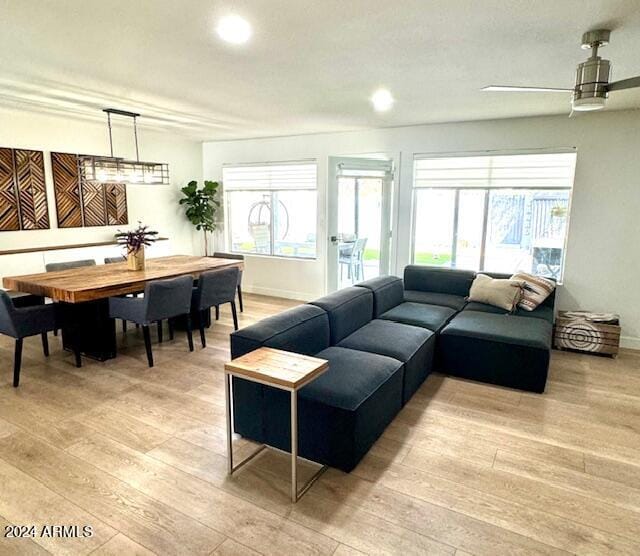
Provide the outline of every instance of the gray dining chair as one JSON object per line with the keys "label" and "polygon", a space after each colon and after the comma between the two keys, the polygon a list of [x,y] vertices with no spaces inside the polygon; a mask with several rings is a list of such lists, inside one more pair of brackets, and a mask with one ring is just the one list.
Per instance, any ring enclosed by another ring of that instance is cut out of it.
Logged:
{"label": "gray dining chair", "polygon": [[[114,264],[127,261],[124,256],[119,256],[117,257],[104,257],[104,265],[110,264]],[[122,319],[122,330],[126,335],[127,329],[127,321]],[[136,298],[139,294],[135,293],[131,295]],[[140,326],[136,324],[136,328]]]}
{"label": "gray dining chair", "polygon": [[[244,255],[231,253],[221,252],[214,252],[213,257],[217,258],[221,258],[244,261],[245,259]],[[239,269],[237,287],[238,300],[239,304],[240,312],[243,312],[242,284],[243,270]],[[216,319],[219,320],[219,308],[216,308]]]}
{"label": "gray dining chair", "polygon": [[23,342],[23,338],[41,334],[44,355],[49,357],[49,350],[47,332],[56,329],[56,319],[55,306],[51,304],[43,304],[24,307],[15,307],[10,296],[7,292],[0,290],[0,333],[15,338],[13,386],[17,388],[19,386],[21,367]]}
{"label": "gray dining chair", "polygon": [[177,278],[148,282],[145,288],[144,297],[109,297],[109,309],[110,317],[130,321],[142,326],[148,363],[150,368],[154,366],[149,326],[154,322],[159,324],[159,331],[163,320],[169,320],[169,328],[170,338],[173,339],[173,332],[172,319],[185,315],[189,350],[193,352],[193,343],[190,312],[193,283],[193,278],[189,276],[182,276]]}
{"label": "gray dining chair", "polygon": [[[95,266],[96,264],[95,260],[91,259],[87,259],[83,260],[79,260],[62,262],[48,263],[45,266],[45,272],[53,272],[83,267],[91,266]],[[57,336],[58,335],[58,331],[57,327],[54,331],[54,335]]]}
{"label": "gray dining chair", "polygon": [[235,297],[239,270],[236,266],[217,270],[210,271],[200,274],[197,286],[193,288],[191,307],[192,311],[198,314],[198,324],[202,347],[206,347],[205,326],[207,312],[212,307],[218,307],[223,304],[230,303],[232,311],[234,325],[234,329],[238,331],[238,321],[235,301]]}
{"label": "gray dining chair", "polygon": [[96,261],[93,259],[87,259],[83,260],[69,261],[64,262],[46,263],[45,268],[46,272],[52,272],[83,267],[92,266],[96,266]]}

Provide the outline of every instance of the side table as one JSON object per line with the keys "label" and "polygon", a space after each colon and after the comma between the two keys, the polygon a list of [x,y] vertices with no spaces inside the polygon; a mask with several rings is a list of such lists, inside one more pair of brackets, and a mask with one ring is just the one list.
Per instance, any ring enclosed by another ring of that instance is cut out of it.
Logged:
{"label": "side table", "polygon": [[318,377],[328,369],[328,361],[299,354],[265,347],[261,347],[225,364],[225,385],[228,467],[228,474],[231,475],[265,449],[268,445],[263,445],[240,462],[234,465],[232,440],[233,428],[231,385],[233,376],[290,392],[291,444],[291,500],[295,503],[312,485],[328,467],[323,465],[298,491],[297,473],[298,469],[298,429],[297,396],[300,389]]}

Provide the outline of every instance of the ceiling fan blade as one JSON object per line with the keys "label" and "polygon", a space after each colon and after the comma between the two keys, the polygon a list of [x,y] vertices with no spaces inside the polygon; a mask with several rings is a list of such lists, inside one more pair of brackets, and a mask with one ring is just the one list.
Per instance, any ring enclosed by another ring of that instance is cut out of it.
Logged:
{"label": "ceiling fan blade", "polygon": [[558,88],[540,87],[506,86],[493,85],[482,88],[481,91],[500,92],[572,92],[573,89]]}
{"label": "ceiling fan blade", "polygon": [[606,90],[611,91],[620,90],[633,88],[640,87],[640,76],[635,77],[617,81],[609,84]]}

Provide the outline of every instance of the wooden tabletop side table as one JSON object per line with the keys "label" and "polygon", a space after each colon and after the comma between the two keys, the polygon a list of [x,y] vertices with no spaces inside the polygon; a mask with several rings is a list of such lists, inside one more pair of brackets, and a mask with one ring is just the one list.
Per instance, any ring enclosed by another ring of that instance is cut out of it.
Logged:
{"label": "wooden tabletop side table", "polygon": [[298,429],[297,398],[298,392],[301,388],[315,379],[328,369],[328,361],[295,353],[264,347],[262,347],[225,364],[225,385],[228,465],[228,474],[231,475],[259,454],[268,446],[264,444],[240,462],[234,465],[232,440],[233,428],[231,386],[233,376],[290,392],[291,446],[291,500],[295,503],[313,484],[328,467],[323,465],[298,491],[297,473],[298,469]]}

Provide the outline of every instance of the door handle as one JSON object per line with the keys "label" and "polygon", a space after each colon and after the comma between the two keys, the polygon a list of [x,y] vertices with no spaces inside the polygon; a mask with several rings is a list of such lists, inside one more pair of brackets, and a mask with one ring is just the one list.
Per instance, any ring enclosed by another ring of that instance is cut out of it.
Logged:
{"label": "door handle", "polygon": [[330,241],[335,244],[338,243],[338,236],[334,236],[336,235],[330,237]]}

